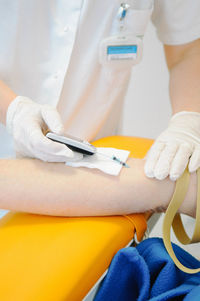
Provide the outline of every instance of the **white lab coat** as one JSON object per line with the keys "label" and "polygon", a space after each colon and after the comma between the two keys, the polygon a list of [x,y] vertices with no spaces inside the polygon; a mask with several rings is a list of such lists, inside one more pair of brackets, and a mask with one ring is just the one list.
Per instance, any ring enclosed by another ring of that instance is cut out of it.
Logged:
{"label": "white lab coat", "polygon": [[[76,0],[72,1],[60,0],[31,0],[27,1],[21,0],[2,0],[0,4],[0,78],[19,95],[27,96],[39,103],[46,103],[57,106],[62,117],[66,130],[70,134],[89,140],[89,141],[100,137],[119,133],[119,127],[122,107],[130,76],[131,68],[115,70],[111,68],[106,68],[100,64],[98,58],[100,42],[112,33],[114,20],[121,1],[115,0],[104,1],[100,0]],[[157,27],[159,37],[164,43],[173,44],[179,44],[191,41],[199,37],[200,29],[198,13],[200,9],[200,1],[194,1],[191,8],[189,0],[156,0],[153,20]],[[135,35],[143,35],[151,13],[151,10],[139,10],[135,9],[132,20],[129,25]]]}

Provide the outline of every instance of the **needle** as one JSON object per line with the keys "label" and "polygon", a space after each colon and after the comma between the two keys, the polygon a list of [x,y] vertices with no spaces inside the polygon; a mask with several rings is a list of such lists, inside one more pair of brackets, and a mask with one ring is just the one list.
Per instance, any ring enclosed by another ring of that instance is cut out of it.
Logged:
{"label": "needle", "polygon": [[128,168],[130,167],[127,163],[122,161],[118,158],[114,156],[111,158],[114,160],[125,167]]}
{"label": "needle", "polygon": [[98,154],[109,158],[110,159],[116,161],[116,163],[118,163],[127,168],[130,168],[130,166],[126,163],[121,160],[115,156],[112,156],[112,157],[108,155],[97,152]]}

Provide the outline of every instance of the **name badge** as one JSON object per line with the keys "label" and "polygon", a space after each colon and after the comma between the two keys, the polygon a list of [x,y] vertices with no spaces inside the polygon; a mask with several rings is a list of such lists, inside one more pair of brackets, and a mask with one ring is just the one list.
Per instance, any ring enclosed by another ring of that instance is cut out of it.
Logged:
{"label": "name badge", "polygon": [[99,57],[100,59],[100,63],[104,65],[109,65],[113,67],[125,67],[132,66],[139,63],[141,61],[142,55],[142,39],[138,37],[133,36],[124,34],[125,35],[113,36],[109,37],[105,39],[101,42],[100,49]]}
{"label": "name badge", "polygon": [[139,63],[142,57],[142,37],[134,34],[130,28],[130,23],[131,13],[130,15],[131,8],[130,4],[122,3],[119,8],[118,12],[115,19],[113,23],[112,31],[112,35],[104,40],[100,43],[99,54],[100,63],[104,65],[110,66],[116,68],[120,68],[124,67],[127,68]]}

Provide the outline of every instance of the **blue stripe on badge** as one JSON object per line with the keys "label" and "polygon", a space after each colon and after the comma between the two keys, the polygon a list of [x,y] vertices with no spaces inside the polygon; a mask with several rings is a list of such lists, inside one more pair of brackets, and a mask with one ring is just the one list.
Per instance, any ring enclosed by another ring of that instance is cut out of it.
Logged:
{"label": "blue stripe on badge", "polygon": [[107,48],[107,52],[108,56],[110,54],[124,54],[133,53],[137,53],[137,45],[122,45],[118,46],[108,46]]}

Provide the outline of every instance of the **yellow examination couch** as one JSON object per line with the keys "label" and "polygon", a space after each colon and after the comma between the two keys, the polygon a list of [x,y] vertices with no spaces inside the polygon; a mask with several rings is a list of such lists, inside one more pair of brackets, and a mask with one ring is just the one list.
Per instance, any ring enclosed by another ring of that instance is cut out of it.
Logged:
{"label": "yellow examination couch", "polygon": [[[15,213],[9,213],[0,220],[0,301],[76,301],[83,300],[91,289],[105,273],[113,257],[119,249],[128,246],[133,239],[136,231],[138,240],[141,240],[146,230],[147,222],[151,214],[134,214],[126,216],[94,217],[69,218],[42,216],[29,214]],[[143,158],[153,142],[153,140],[141,138],[118,136],[102,138],[92,144],[97,146],[112,147],[130,150],[133,157]]]}

